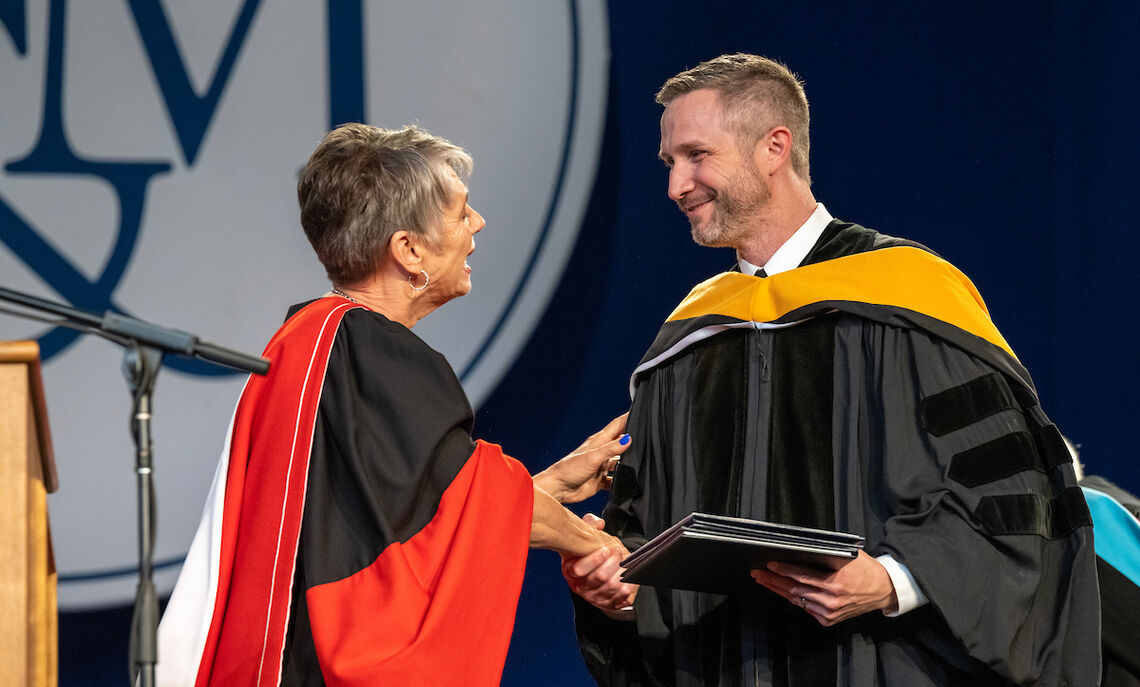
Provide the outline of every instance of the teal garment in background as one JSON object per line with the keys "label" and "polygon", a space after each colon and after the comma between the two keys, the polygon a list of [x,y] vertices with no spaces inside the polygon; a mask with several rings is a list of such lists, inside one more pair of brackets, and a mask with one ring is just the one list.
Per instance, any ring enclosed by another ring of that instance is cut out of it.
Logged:
{"label": "teal garment in background", "polygon": [[1082,486],[1094,523],[1094,534],[1095,548],[1097,555],[1136,584],[1140,586],[1140,521],[1113,497],[1097,489],[1086,486]]}

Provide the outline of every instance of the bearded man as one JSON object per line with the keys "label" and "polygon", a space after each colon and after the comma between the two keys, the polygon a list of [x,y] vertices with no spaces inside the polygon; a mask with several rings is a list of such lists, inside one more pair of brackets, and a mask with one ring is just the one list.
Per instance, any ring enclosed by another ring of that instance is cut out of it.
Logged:
{"label": "bearded man", "polygon": [[689,220],[697,244],[736,249],[740,269],[700,283],[670,316],[634,373],[629,430],[635,441],[618,466],[603,524],[632,551],[693,511],[856,533],[866,539],[865,551],[835,572],[775,562],[750,573],[756,583],[748,592],[725,596],[623,583],[617,556],[604,551],[564,562],[563,570],[574,592],[581,649],[594,677],[602,685],[929,685],[1096,685],[1099,665],[1099,613],[1091,521],[1060,434],[1041,408],[1030,376],[991,321],[981,297],[963,274],[922,246],[834,218],[810,191],[808,105],[801,81],[784,66],[761,56],[735,54],[712,59],[669,79],[656,97],[662,106],[660,156],[669,169],[668,193]]}

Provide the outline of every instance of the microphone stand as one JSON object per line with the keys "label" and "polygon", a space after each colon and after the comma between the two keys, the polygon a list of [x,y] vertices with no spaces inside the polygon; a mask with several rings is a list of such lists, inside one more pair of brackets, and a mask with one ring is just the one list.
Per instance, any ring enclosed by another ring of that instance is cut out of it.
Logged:
{"label": "microphone stand", "polygon": [[60,319],[50,320],[22,312],[3,310],[10,314],[78,329],[113,341],[126,349],[122,366],[132,398],[131,428],[136,448],[135,459],[138,495],[138,522],[139,576],[131,634],[130,661],[132,686],[154,687],[157,656],[158,597],[153,579],[153,560],[155,516],[151,423],[152,415],[152,393],[165,353],[197,358],[222,366],[261,375],[268,373],[270,360],[201,341],[193,334],[152,324],[132,317],[110,311],[99,315],[1,287],[0,299],[35,311],[57,315]]}

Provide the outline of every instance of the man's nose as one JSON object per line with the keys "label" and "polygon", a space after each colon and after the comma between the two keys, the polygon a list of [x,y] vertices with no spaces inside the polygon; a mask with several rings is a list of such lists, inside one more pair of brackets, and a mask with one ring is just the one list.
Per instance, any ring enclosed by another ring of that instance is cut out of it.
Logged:
{"label": "man's nose", "polygon": [[690,174],[680,164],[670,169],[669,177],[668,192],[669,197],[675,201],[679,201],[694,188],[694,183]]}

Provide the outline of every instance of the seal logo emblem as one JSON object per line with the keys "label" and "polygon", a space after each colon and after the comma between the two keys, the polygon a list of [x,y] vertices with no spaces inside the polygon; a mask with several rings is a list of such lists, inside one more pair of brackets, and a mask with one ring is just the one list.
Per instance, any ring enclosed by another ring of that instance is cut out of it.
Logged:
{"label": "seal logo emblem", "polygon": [[[99,312],[111,309],[188,331],[228,347],[258,354],[290,305],[324,292],[329,287],[297,223],[294,192],[297,171],[326,130],[345,120],[394,127],[413,121],[464,146],[477,161],[471,195],[489,222],[472,257],[475,290],[418,325],[416,332],[450,359],[475,405],[490,392],[520,350],[543,312],[569,257],[592,185],[603,124],[607,83],[605,7],[600,0],[536,3],[521,0],[491,0],[476,7],[436,0],[392,7],[352,0],[287,5],[250,0],[78,2],[18,0],[0,5],[0,73],[4,73],[4,124],[0,131],[0,284]],[[78,333],[0,316],[0,337],[39,339],[62,487],[51,503],[62,607],[75,608],[127,603],[133,596],[136,566],[135,509],[125,388],[116,349]],[[156,481],[160,516],[156,557],[159,592],[169,590],[194,529],[242,378],[169,356],[155,392]]]}

